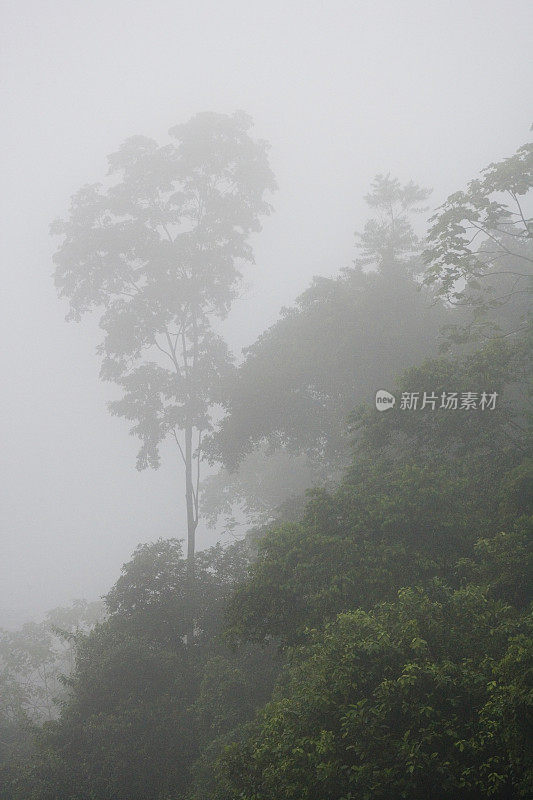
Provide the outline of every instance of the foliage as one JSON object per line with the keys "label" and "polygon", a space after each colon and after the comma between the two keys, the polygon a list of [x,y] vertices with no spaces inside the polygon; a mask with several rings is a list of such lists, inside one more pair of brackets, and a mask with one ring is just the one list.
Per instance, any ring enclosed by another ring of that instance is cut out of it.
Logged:
{"label": "foliage", "polygon": [[[481,178],[470,181],[466,189],[450,195],[432,218],[424,257],[427,267],[424,281],[453,303],[469,307],[473,312],[469,329],[479,329],[487,335],[487,324],[493,336],[495,323],[505,336],[525,327],[530,307],[527,296],[531,291],[533,256],[533,219],[527,217],[527,196],[533,186],[533,145],[528,143],[519,148],[515,154],[483,169]],[[506,305],[507,326],[499,312]],[[511,309],[512,325],[508,325]]]}
{"label": "foliage", "polygon": [[89,631],[103,615],[102,603],[77,600],[67,607],[59,607],[51,610],[41,622],[27,622],[19,629],[11,631],[0,630],[0,677],[2,689],[2,711],[11,719],[28,717],[36,723],[57,716],[59,701],[64,691],[62,676],[71,672],[73,665],[75,640],[80,633]]}
{"label": "foliage", "polygon": [[261,445],[245,455],[236,470],[222,469],[202,480],[201,497],[204,518],[211,527],[220,526],[222,519],[225,531],[233,531],[241,525],[260,527],[281,519],[294,519],[300,516],[305,506],[305,491],[319,485],[333,485],[336,474],[326,475],[326,470],[306,455],[290,453],[285,446],[276,447]]}
{"label": "foliage", "polygon": [[[530,402],[529,377],[531,365],[531,354],[528,341],[522,336],[511,341],[491,340],[469,355],[433,359],[405,371],[398,379],[394,390],[396,405],[385,413],[363,408],[353,414],[352,421],[361,457],[405,460],[406,456],[427,463],[446,462],[458,457],[462,464],[474,461],[484,458],[486,470],[498,470],[503,463],[514,464],[517,457],[522,458],[528,453],[527,428],[527,415]],[[403,395],[417,395],[417,406],[414,410],[402,408]],[[481,408],[480,399],[484,392],[487,396],[496,393],[494,408]],[[473,395],[475,408],[461,408],[462,398],[469,393]],[[446,407],[447,397],[454,392],[457,402]]]}
{"label": "foliage", "polygon": [[[440,327],[455,318],[450,310],[434,300],[431,293],[422,289],[415,276],[421,267],[417,253],[421,248],[408,216],[429,193],[411,183],[404,186],[388,176],[377,176],[366,200],[376,216],[369,220],[357,240],[362,255],[355,266],[334,279],[316,278],[292,308],[282,310],[281,318],[246,349],[244,362],[229,376],[225,396],[226,415],[206,444],[212,459],[223,463],[229,471],[204,485],[204,495],[215,519],[217,512],[232,517],[228,505],[229,492],[254,524],[276,515],[278,507],[314,476],[313,486],[330,486],[338,481],[350,458],[348,418],[355,406],[372,400],[377,389],[392,382],[400,364],[406,367],[438,351]],[[257,479],[250,483],[249,469],[257,471]],[[277,482],[271,478],[273,468],[279,470]],[[263,518],[256,513],[261,507]],[[259,458],[264,466],[258,469]]]}
{"label": "foliage", "polygon": [[259,544],[259,555],[247,580],[238,587],[228,607],[229,626],[234,636],[261,640],[272,635],[290,643],[298,640],[306,626],[314,626],[340,612],[356,607],[368,608],[383,599],[392,599],[399,588],[437,576],[455,582],[457,560],[472,557],[474,542],[513,525],[521,506],[520,491],[513,500],[508,485],[517,481],[524,455],[523,446],[515,431],[517,413],[505,402],[506,392],[515,377],[515,362],[509,357],[510,345],[491,343],[484,351],[452,361],[448,358],[432,360],[407,372],[399,384],[412,390],[489,389],[499,391],[498,405],[492,411],[443,411],[367,410],[356,416],[358,443],[353,463],[336,492],[315,491],[301,521],[269,529]]}
{"label": "foliage", "polygon": [[531,660],[531,618],[518,618],[511,608],[487,599],[475,586],[455,592],[436,581],[426,590],[415,588],[401,590],[395,603],[379,605],[369,612],[358,610],[342,614],[323,631],[310,632],[308,643],[291,653],[289,671],[246,741],[228,748],[219,765],[220,797],[243,800],[297,800],[336,800],[348,798],[444,800],[525,797],[528,789],[525,722],[515,727],[515,715],[522,721],[528,693],[523,676],[527,649]]}
{"label": "foliage", "polygon": [[[76,637],[76,667],[67,681],[69,690],[59,719],[44,725],[37,736],[35,753],[11,780],[11,798],[39,800],[63,798],[71,800],[166,800],[185,791],[190,782],[191,771],[204,746],[248,717],[268,699],[277,670],[276,652],[250,646],[233,653],[219,641],[224,603],[237,581],[242,579],[250,555],[246,541],[224,549],[220,545],[198,554],[193,584],[190,579],[180,542],[173,539],[140,545],[105,599],[108,615],[90,633]],[[196,633],[192,642],[188,642],[185,635],[191,622]]]}
{"label": "foliage", "polygon": [[356,234],[361,254],[356,262],[361,268],[371,267],[383,270],[395,269],[401,261],[412,271],[417,263],[421,245],[421,241],[414,232],[409,216],[410,212],[421,213],[428,208],[419,206],[431,196],[431,190],[421,188],[411,181],[403,186],[389,175],[376,175],[372,183],[371,190],[365,199],[369,207],[376,210],[378,216],[371,219],[366,223],[362,232]]}

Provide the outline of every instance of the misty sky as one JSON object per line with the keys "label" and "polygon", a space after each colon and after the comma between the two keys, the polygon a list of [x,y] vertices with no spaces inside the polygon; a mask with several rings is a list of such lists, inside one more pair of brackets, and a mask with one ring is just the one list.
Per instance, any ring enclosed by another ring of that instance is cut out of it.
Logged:
{"label": "misty sky", "polygon": [[[271,141],[271,160],[280,188],[273,200],[276,211],[255,241],[257,264],[246,272],[245,291],[225,327],[233,349],[249,344],[308,283],[314,274],[331,275],[354,259],[354,230],[365,222],[364,194],[377,171],[433,187],[436,205],[490,162],[510,154],[528,138],[533,92],[531,62],[533,19],[529,2],[403,0],[399,2],[289,0],[204,2],[120,0],[4,2],[1,7],[2,278],[0,282],[2,455],[0,481],[2,491],[0,607],[40,612],[76,597],[95,598],[112,584],[137,542],[185,534],[183,494],[174,451],[169,449],[159,472],[134,470],[137,441],[128,436],[128,423],[110,417],[105,407],[114,390],[98,380],[97,322],[65,323],[66,305],[57,299],[51,278],[54,243],[47,230],[51,219],[66,212],[70,196],[83,184],[104,178],[107,157],[127,137],[140,133],[166,142],[168,128],[199,111],[248,111],[256,122],[254,134]],[[199,533],[199,546],[214,540],[214,534]]]}

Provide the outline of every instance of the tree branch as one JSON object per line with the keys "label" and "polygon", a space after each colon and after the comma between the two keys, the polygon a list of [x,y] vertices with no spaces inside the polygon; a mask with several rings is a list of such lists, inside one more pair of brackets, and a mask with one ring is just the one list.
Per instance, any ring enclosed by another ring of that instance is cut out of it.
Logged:
{"label": "tree branch", "polygon": [[183,461],[184,465],[186,465],[186,461],[185,456],[183,450],[176,433],[175,428],[172,428],[172,433],[174,437]]}

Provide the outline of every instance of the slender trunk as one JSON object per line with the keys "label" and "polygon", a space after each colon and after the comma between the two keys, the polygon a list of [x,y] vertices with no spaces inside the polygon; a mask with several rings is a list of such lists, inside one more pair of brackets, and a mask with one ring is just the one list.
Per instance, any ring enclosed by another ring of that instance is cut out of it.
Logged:
{"label": "slender trunk", "polygon": [[[193,459],[192,436],[192,427],[190,426],[185,429],[185,456],[186,490],[187,530],[187,576],[189,587],[189,595],[191,604],[193,595],[195,578],[195,534],[198,523],[195,512],[195,503],[193,481]],[[193,641],[194,635],[194,622],[192,618],[187,624],[187,643],[189,644]]]}
{"label": "slender trunk", "polygon": [[[188,534],[188,549],[187,553],[189,574],[194,580],[195,534],[198,523],[198,480],[196,484],[196,494],[193,482],[193,446],[192,442],[193,430],[192,425],[188,425],[185,432],[186,440],[186,491]],[[192,361],[190,375],[192,382],[192,395],[196,401],[197,382],[196,370],[198,366],[198,333],[196,312],[193,307],[192,318]],[[200,455],[197,451],[198,467],[200,462]]]}
{"label": "slender trunk", "polygon": [[193,460],[192,437],[192,427],[188,427],[185,431],[185,460],[186,484],[187,533],[188,531],[187,546],[187,558],[189,575],[194,579],[195,536],[197,521],[195,511],[195,501],[193,479]]}
{"label": "slender trunk", "polygon": [[[184,455],[186,478],[187,541],[187,578],[189,589],[190,602],[193,603],[195,579],[195,536],[198,523],[198,504],[200,455],[199,448],[196,454],[198,461],[198,473],[196,477],[196,490],[194,485],[193,470],[194,453],[193,448],[193,426],[190,416],[185,427],[185,455]],[[198,364],[198,334],[196,313],[193,307],[192,312],[192,357],[191,362],[187,364],[187,347],[184,341],[184,364],[189,383],[189,403],[196,399],[196,371]],[[194,637],[194,620],[191,615],[191,619],[187,626],[187,643],[192,644]]]}

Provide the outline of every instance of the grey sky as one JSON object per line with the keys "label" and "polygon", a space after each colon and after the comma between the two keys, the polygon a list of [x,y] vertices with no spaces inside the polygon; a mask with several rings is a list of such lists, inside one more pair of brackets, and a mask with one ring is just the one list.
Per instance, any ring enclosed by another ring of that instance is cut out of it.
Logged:
{"label": "grey sky", "polygon": [[202,110],[229,112],[243,108],[255,118],[255,133],[272,143],[271,160],[280,188],[273,200],[276,210],[256,240],[257,266],[247,271],[245,297],[237,304],[225,329],[235,350],[253,340],[316,274],[331,275],[353,259],[353,230],[364,222],[363,196],[374,173],[386,171],[434,187],[433,203],[440,202],[489,162],[512,153],[528,136],[533,92],[531,64],[533,17],[529,2],[406,0],[402,2],[319,1],[219,2],[140,0],[7,2],[1,4],[2,275],[0,293],[2,335],[0,416],[2,428],[0,483],[3,492],[0,608],[44,609],[77,596],[95,597],[110,585],[137,542],[184,533],[182,492],[172,450],[159,472],[135,472],[136,441],[128,437],[126,424],[109,416],[104,405],[112,390],[98,381],[96,322],[66,325],[64,305],[57,300],[51,278],[54,244],[48,234],[49,221],[65,212],[70,196],[82,183],[100,181],[106,170],[105,158],[128,136],[140,133],[164,140],[169,127]]}

